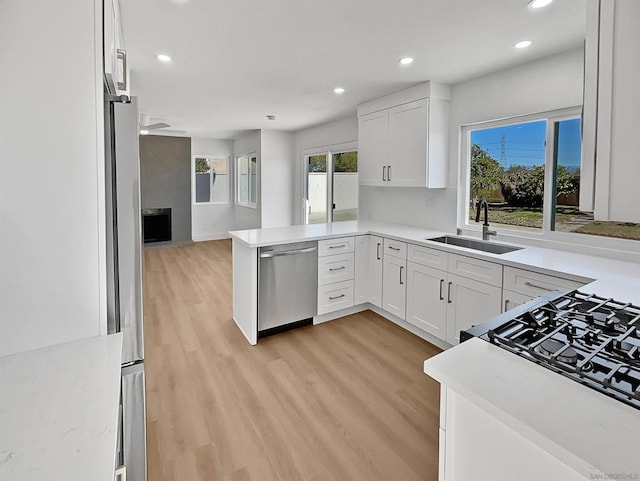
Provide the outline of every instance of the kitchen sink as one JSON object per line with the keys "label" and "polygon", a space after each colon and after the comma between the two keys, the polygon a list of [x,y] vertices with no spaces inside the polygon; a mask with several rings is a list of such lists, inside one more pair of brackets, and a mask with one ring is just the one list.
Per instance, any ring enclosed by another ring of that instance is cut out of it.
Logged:
{"label": "kitchen sink", "polygon": [[472,239],[455,236],[447,236],[449,235],[432,238],[427,238],[427,240],[455,246],[497,254],[503,254],[522,249],[523,248],[510,246],[507,245]]}

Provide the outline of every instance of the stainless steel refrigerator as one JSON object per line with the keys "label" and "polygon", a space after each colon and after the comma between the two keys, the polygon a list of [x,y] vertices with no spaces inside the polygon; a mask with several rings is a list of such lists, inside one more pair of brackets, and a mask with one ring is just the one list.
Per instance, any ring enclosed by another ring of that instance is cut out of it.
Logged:
{"label": "stainless steel refrigerator", "polygon": [[146,453],[145,398],[143,325],[142,290],[142,231],[141,222],[138,112],[136,97],[105,95],[105,155],[107,258],[107,309],[109,333],[123,332],[123,352],[121,406],[121,435],[118,440],[117,466],[125,466],[127,481],[146,481]]}

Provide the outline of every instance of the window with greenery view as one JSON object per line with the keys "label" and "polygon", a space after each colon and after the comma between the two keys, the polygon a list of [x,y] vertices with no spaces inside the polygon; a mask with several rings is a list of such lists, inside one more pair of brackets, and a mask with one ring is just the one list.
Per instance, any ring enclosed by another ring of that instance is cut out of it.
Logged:
{"label": "window with greenery view", "polygon": [[229,198],[228,190],[229,192],[227,169],[227,158],[205,155],[193,156],[192,170],[193,168],[193,181],[194,203],[200,204],[205,203],[227,203]]}
{"label": "window with greenery view", "polygon": [[581,156],[581,129],[579,113],[567,114],[561,115],[548,115],[542,118],[532,118],[526,122],[506,121],[463,127],[463,137],[468,154],[467,203],[464,217],[469,225],[475,223],[477,201],[483,197],[489,204],[489,222],[493,227],[543,232],[551,231],[605,236],[629,239],[640,239],[640,224],[595,221],[592,212],[580,211],[579,204]]}
{"label": "window with greenery view", "polygon": [[236,200],[237,204],[252,207],[256,207],[257,197],[257,158],[255,154],[248,154],[237,157],[236,161],[237,195]]}

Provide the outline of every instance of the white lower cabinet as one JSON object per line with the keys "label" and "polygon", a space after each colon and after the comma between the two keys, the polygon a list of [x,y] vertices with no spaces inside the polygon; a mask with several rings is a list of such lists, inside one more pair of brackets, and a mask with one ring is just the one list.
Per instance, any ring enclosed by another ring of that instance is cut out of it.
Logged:
{"label": "white lower cabinet", "polygon": [[447,305],[445,301],[447,272],[412,262],[408,262],[407,269],[407,300],[406,321],[441,339],[446,339],[447,316]]}
{"label": "white lower cabinet", "polygon": [[459,344],[459,331],[468,329],[475,325],[490,319],[501,313],[501,288],[422,265],[409,261],[407,271],[407,303],[406,321],[439,338],[445,340],[451,344]]}
{"label": "white lower cabinet", "polygon": [[406,307],[406,281],[407,277],[406,268],[407,263],[406,259],[385,254],[383,258],[383,273],[382,308],[386,311],[402,319],[405,319]]}
{"label": "white lower cabinet", "polygon": [[515,308],[535,298],[529,295],[505,289],[503,291],[503,312],[505,312]]}
{"label": "white lower cabinet", "polygon": [[459,334],[461,330],[466,330],[475,325],[493,318],[501,313],[501,288],[479,281],[470,279],[449,273],[448,277],[446,299],[447,297],[447,342],[454,345],[459,343]]}
{"label": "white lower cabinet", "polygon": [[503,311],[505,312],[544,294],[555,291],[564,292],[571,291],[581,287],[586,283],[580,281],[559,277],[507,266],[505,265],[503,279]]}
{"label": "white lower cabinet", "polygon": [[319,286],[318,291],[318,315],[320,315],[354,306],[354,280],[348,280],[346,281]]}
{"label": "white lower cabinet", "polygon": [[354,306],[354,236],[318,241],[318,285],[317,314],[320,315]]}
{"label": "white lower cabinet", "polygon": [[459,344],[459,333],[500,314],[502,294],[502,265],[474,258],[448,253],[434,249],[410,245],[408,251],[407,278],[406,321],[428,333],[451,344]]}
{"label": "white lower cabinet", "polygon": [[355,244],[355,270],[354,303],[356,305],[368,302],[378,307],[382,307],[382,285],[383,263],[382,259],[383,253],[383,241],[382,237],[371,235],[362,235],[356,237]]}
{"label": "white lower cabinet", "polygon": [[[514,422],[508,423],[493,414],[452,389],[448,387],[446,399],[441,398],[441,408],[446,410],[445,426],[439,429],[439,481],[482,480],[501,481],[505,480],[532,481],[545,480],[582,481],[589,479],[566,464],[554,453],[543,448],[533,440],[540,436],[526,436],[528,430],[524,433],[514,428]],[[598,477],[594,474],[591,479],[607,479]]]}

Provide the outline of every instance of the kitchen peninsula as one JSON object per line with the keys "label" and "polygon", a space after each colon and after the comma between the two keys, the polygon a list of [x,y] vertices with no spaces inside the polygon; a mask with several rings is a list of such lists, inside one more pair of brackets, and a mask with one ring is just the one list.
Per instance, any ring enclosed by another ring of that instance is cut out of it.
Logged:
{"label": "kitchen peninsula", "polygon": [[[372,252],[375,257],[404,261],[398,281],[407,288],[406,301],[408,306],[413,302],[410,298],[412,281],[421,277],[409,275],[412,266],[435,266],[439,276],[436,297],[447,297],[447,288],[452,289],[450,297],[442,302],[451,310],[445,316],[458,321],[447,335],[446,328],[441,332],[427,323],[413,322],[405,312],[390,312],[370,301],[359,303],[356,298],[353,306],[314,317],[314,324],[366,309],[370,309],[442,348],[457,344],[457,331],[465,329],[550,290],[570,290],[583,286],[583,290],[603,296],[640,304],[640,282],[636,276],[640,266],[635,263],[545,248],[519,245],[520,249],[502,255],[440,243],[429,240],[445,233],[400,224],[365,221],[348,221],[332,223],[234,231],[230,232],[233,242],[234,294],[234,320],[252,345],[257,343],[258,250],[262,247],[300,242],[367,236],[375,237],[374,251],[380,242],[383,252]],[[459,319],[478,312],[482,306],[456,305],[455,298],[456,279],[462,286],[460,292],[479,292],[476,284],[469,286],[467,279],[496,287],[483,304],[491,304],[486,317],[478,319]],[[399,243],[404,252],[395,253],[384,244],[384,239]],[[357,266],[355,276],[356,288],[359,281]]]}

